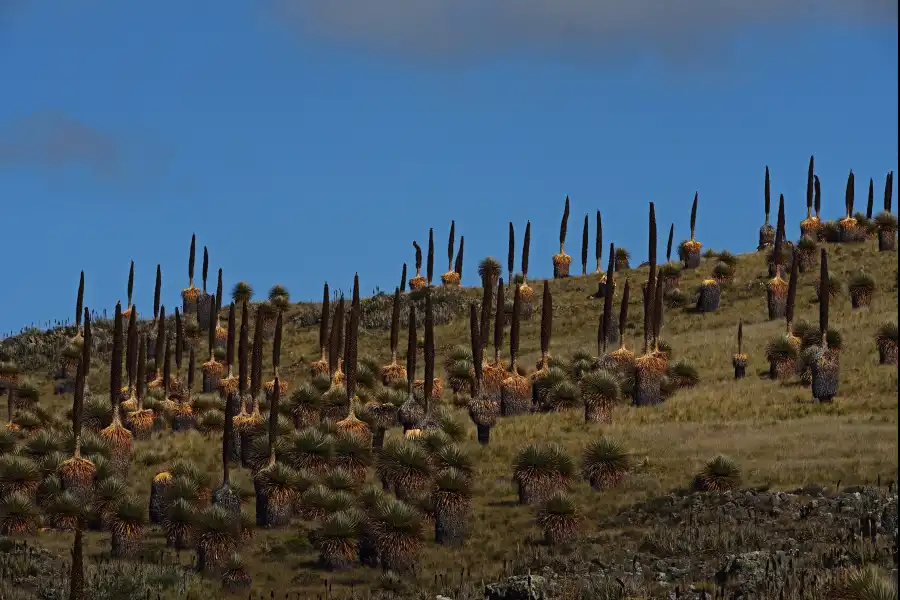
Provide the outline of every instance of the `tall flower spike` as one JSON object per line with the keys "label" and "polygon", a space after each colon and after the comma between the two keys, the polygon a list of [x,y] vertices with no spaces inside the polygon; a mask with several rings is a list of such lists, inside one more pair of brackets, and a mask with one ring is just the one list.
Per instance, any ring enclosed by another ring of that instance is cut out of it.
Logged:
{"label": "tall flower spike", "polygon": [[262,383],[263,341],[265,325],[264,324],[264,316],[257,310],[254,323],[254,333],[251,351],[250,386],[250,394],[254,399],[258,397],[262,388]]}
{"label": "tall flower spike", "polygon": [[546,279],[543,286],[542,307],[540,329],[540,346],[542,359],[545,359],[549,353],[550,342],[552,334],[553,308],[552,307],[552,297],[548,281]]}
{"label": "tall flower spike", "polygon": [[776,276],[780,275],[783,262],[782,252],[785,233],[784,218],[784,197],[781,193],[779,200],[778,218],[777,220],[776,229],[773,252],[773,261],[776,271]]}
{"label": "tall flower spike", "polygon": [[268,440],[268,449],[269,459],[268,464],[270,467],[275,464],[276,457],[275,454],[275,442],[277,434],[278,413],[278,409],[280,401],[280,382],[278,377],[275,377],[270,408],[269,407]]}
{"label": "tall flower spike", "polygon": [[513,223],[510,221],[508,224],[508,254],[507,259],[508,279],[511,283],[513,280],[515,257],[515,236]]}
{"label": "tall flower spike", "polygon": [[351,306],[349,324],[349,334],[347,338],[347,367],[345,368],[347,385],[348,399],[351,403],[351,410],[355,395],[357,383],[358,369],[358,334],[360,318],[361,305],[358,273],[354,275],[354,281],[351,300]]}
{"label": "tall flower spike", "polygon": [[606,352],[608,343],[608,337],[605,333],[609,331],[611,315],[613,305],[614,283],[615,257],[615,247],[613,243],[610,243],[606,279],[604,300],[603,319],[603,328],[604,334],[602,344],[604,353]]}
{"label": "tall flower spike", "polygon": [[415,250],[415,261],[416,277],[420,276],[420,272],[422,267],[422,252],[421,248],[416,241],[413,241],[413,245]]}
{"label": "tall flower spike", "polygon": [[279,311],[276,322],[273,344],[273,369],[276,377],[280,376],[280,360],[283,335],[283,313]]}
{"label": "tall flower spike", "polygon": [[510,328],[510,371],[513,376],[517,375],[517,361],[519,349],[520,333],[521,301],[521,296],[518,285],[514,287],[513,311]]}
{"label": "tall flower spike", "polygon": [[[793,330],[793,323],[795,314],[795,310],[799,273],[798,268],[799,260],[795,258],[792,262],[791,271],[789,280],[785,314],[786,320],[786,334],[791,337]],[[827,293],[823,287],[823,293]]]}
{"label": "tall flower spike", "polygon": [[764,195],[765,225],[769,225],[771,204],[771,195],[770,176],[769,167],[766,165],[765,172]]}
{"label": "tall flower spike", "polygon": [[192,235],[189,253],[189,263],[188,267],[189,281],[189,287],[193,287],[194,273],[195,265],[196,243],[196,235],[192,233]]}
{"label": "tall flower spike", "polygon": [[320,361],[327,362],[327,350],[329,335],[330,303],[330,295],[328,283],[326,282],[323,287],[323,296],[321,308],[319,330],[319,344],[321,355]]}
{"label": "tall flower spike", "polygon": [[416,312],[414,304],[410,304],[408,320],[408,332],[406,364],[408,393],[411,395],[415,378],[417,352],[417,333]]}
{"label": "tall flower spike", "polygon": [[229,376],[232,375],[235,362],[236,313],[234,302],[230,303],[227,327],[226,350],[226,366]]}
{"label": "tall flower spike", "polygon": [[401,297],[399,288],[395,288],[392,306],[390,341],[391,363],[396,363],[399,339],[400,319],[400,311],[401,307],[400,302]]}
{"label": "tall flower spike", "polygon": [[428,249],[426,268],[427,285],[432,285],[434,272],[434,237],[433,228],[429,228]]}
{"label": "tall flower spike", "polygon": [[493,302],[493,287],[492,283],[487,277],[482,281],[483,290],[479,330],[481,338],[482,350],[488,347],[490,331],[490,321]]}
{"label": "tall flower spike", "polygon": [[481,388],[483,380],[483,371],[482,367],[483,353],[483,347],[481,343],[481,336],[479,324],[478,311],[474,302],[470,304],[470,337],[473,360],[473,368],[475,376],[475,394],[477,395]]}
{"label": "tall flower spike", "polygon": [[505,313],[504,283],[502,278],[499,278],[494,321],[494,349],[495,353],[494,358],[497,367],[499,367],[500,357],[500,352],[503,342]]}
{"label": "tall flower spike", "polygon": [[339,359],[341,358],[340,347],[340,337],[343,324],[342,314],[344,310],[344,305],[343,294],[338,299],[338,304],[333,311],[331,327],[329,339],[328,362],[329,366],[329,374],[333,377],[337,370]]}
{"label": "tall flower spike", "polygon": [[624,349],[625,343],[625,330],[628,314],[628,305],[630,298],[630,280],[626,278],[622,295],[619,319],[619,327],[620,347]]}
{"label": "tall flower spike", "polygon": [[690,220],[690,237],[691,241],[694,241],[695,237],[696,220],[697,216],[698,200],[698,192],[695,192],[695,194],[692,205]]}
{"label": "tall flower spike", "polygon": [[223,271],[219,267],[217,275],[216,302],[215,307],[216,317],[218,320],[218,316],[222,309],[223,289]]}
{"label": "tall flower spike", "polygon": [[560,233],[559,237],[560,247],[560,254],[564,254],[564,248],[567,232],[567,226],[570,213],[570,204],[569,197],[566,195],[564,210],[560,225]]}
{"label": "tall flower spike", "polygon": [[424,359],[424,407],[427,414],[434,389],[435,357],[434,323],[431,293],[426,293],[425,304]]}
{"label": "tall flower spike", "polygon": [[165,346],[163,354],[163,359],[162,372],[163,378],[162,389],[165,394],[165,399],[169,398],[171,376],[171,343],[167,340],[165,340]]}
{"label": "tall flower spike", "polygon": [[181,316],[178,308],[176,306],[175,311],[175,357],[176,373],[180,374],[182,363],[184,346],[183,331],[183,326]]}
{"label": "tall flower spike", "polygon": [[820,262],[820,283],[819,322],[819,327],[822,334],[822,343],[824,348],[827,343],[827,332],[829,325],[829,308],[830,294],[828,293],[829,285],[828,259],[826,248],[822,248]]}
{"label": "tall flower spike", "polygon": [[807,218],[812,216],[815,182],[814,156],[812,154],[809,159],[806,192]]}
{"label": "tall flower spike", "polygon": [[873,215],[874,205],[874,180],[870,178],[868,190],[867,202],[866,217],[868,219],[872,219]]}
{"label": "tall flower spike", "polygon": [[208,250],[205,245],[203,249],[202,275],[202,290],[205,295],[207,292],[207,284],[209,263]]}
{"label": "tall flower spike", "polygon": [[84,271],[81,271],[77,293],[76,302],[76,316],[75,320],[76,328],[76,336],[81,335],[82,317],[84,293]]}
{"label": "tall flower spike", "polygon": [[821,187],[820,180],[816,174],[814,177],[814,206],[815,216],[819,217],[821,210]]}
{"label": "tall flower spike", "polygon": [[892,193],[893,175],[893,171],[888,173],[886,178],[884,192],[883,208],[885,212],[890,212],[892,208]]}
{"label": "tall flower spike", "polygon": [[599,274],[602,268],[602,266],[603,237],[601,212],[597,209],[596,214],[595,248],[596,270]]}
{"label": "tall flower spike", "polygon": [[407,270],[407,263],[404,262],[402,266],[401,277],[401,281],[400,286],[401,292],[406,292]]}
{"label": "tall flower spike", "polygon": [[531,224],[529,219],[526,224],[523,241],[521,264],[521,268],[523,279],[527,279],[529,267],[530,250],[531,230]]}
{"label": "tall flower spike", "polygon": [[249,372],[249,318],[245,309],[247,305],[245,301],[242,305],[242,317],[238,341],[238,392],[242,403],[247,391],[247,387]]}
{"label": "tall flower spike", "polygon": [[161,286],[162,280],[161,271],[161,267],[158,263],[157,267],[155,283],[154,294],[153,319],[155,320],[160,317],[160,313],[162,309],[161,300]]}
{"label": "tall flower spike", "polygon": [[114,322],[113,345],[111,356],[110,379],[110,400],[114,414],[117,414],[118,408],[118,401],[121,391],[122,383],[123,349],[123,332],[122,311],[121,304],[117,302],[115,310]]}
{"label": "tall flower spike", "polygon": [[134,382],[136,374],[138,345],[137,312],[133,307],[130,312],[126,340],[126,359],[125,361],[129,392],[133,390]]}
{"label": "tall flower spike", "polygon": [[86,379],[90,371],[92,348],[92,329],[89,309],[85,307],[83,310],[84,314],[84,329],[82,351],[82,357],[83,373]]}
{"label": "tall flower spike", "polygon": [[130,311],[132,304],[133,291],[134,281],[134,263],[133,259],[130,263],[129,273],[127,285],[127,309]]}
{"label": "tall flower spike", "polygon": [[670,228],[668,236],[666,252],[666,263],[671,262],[671,258],[673,242],[674,232],[674,223],[670,224]]}
{"label": "tall flower spike", "polygon": [[194,385],[194,380],[196,365],[196,359],[195,350],[192,346],[189,351],[188,369],[187,378],[187,389],[188,397],[192,393]]}
{"label": "tall flower spike", "polygon": [[658,351],[663,315],[663,301],[662,286],[657,285],[654,290],[654,299],[652,315],[653,333],[653,343],[654,351]]}
{"label": "tall flower spike", "polygon": [[143,402],[146,379],[146,367],[147,357],[146,359],[147,348],[146,335],[140,334],[138,341],[138,354],[136,366],[135,385],[135,395],[137,402],[137,410],[143,410]]}
{"label": "tall flower spike", "polygon": [[855,200],[855,177],[853,171],[851,170],[848,177],[845,193],[846,217],[850,218],[852,217]]}
{"label": "tall flower spike", "polygon": [[582,275],[586,275],[587,273],[588,245],[589,247],[589,215],[586,214],[584,218],[582,236],[581,260],[582,262]]}
{"label": "tall flower spike", "polygon": [[[216,334],[217,324],[215,319],[210,319],[208,329],[208,340],[207,338],[209,357],[208,359],[211,363],[215,358],[215,354]],[[217,297],[213,299],[214,303],[219,302]]]}
{"label": "tall flower spike", "polygon": [[453,270],[453,266],[455,243],[455,222],[456,221],[452,220],[448,237],[448,272]]}
{"label": "tall flower spike", "polygon": [[648,258],[649,262],[648,287],[655,293],[657,269],[657,227],[654,202],[650,202],[649,211],[648,234]]}
{"label": "tall flower spike", "polygon": [[461,281],[462,275],[464,255],[464,236],[460,236],[460,240],[458,249],[454,265],[454,270]]}
{"label": "tall flower spike", "polygon": [[739,356],[743,354],[742,348],[743,344],[743,322],[742,318],[739,322],[737,337],[738,346],[738,350],[737,352]]}
{"label": "tall flower spike", "polygon": [[164,350],[166,343],[166,328],[165,307],[161,305],[158,311],[157,331],[156,335],[154,356],[155,368],[157,374],[160,374],[163,367]]}

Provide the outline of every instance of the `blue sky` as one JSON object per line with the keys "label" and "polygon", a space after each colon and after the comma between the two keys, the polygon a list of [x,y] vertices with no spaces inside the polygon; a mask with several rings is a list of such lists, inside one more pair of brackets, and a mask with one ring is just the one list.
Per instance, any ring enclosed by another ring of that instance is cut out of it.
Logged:
{"label": "blue sky", "polygon": [[[814,152],[827,215],[840,214],[848,169],[856,173],[858,207],[864,209],[867,180],[874,176],[879,206],[886,172],[897,169],[897,7],[881,0],[761,1],[760,12],[710,11],[710,0],[685,1],[687,16],[646,9],[657,0],[636,0],[630,13],[609,0],[511,3],[458,2],[453,10],[425,13],[400,0],[385,0],[377,15],[356,0],[193,3],[88,0],[77,3],[0,0],[0,70],[4,80],[0,113],[0,196],[6,259],[0,315],[0,332],[72,316],[79,271],[86,271],[86,305],[101,310],[124,300],[129,260],[136,262],[135,302],[142,313],[150,313],[156,264],[163,269],[164,304],[180,304],[191,233],[210,250],[212,288],[215,268],[223,267],[226,287],[243,278],[262,295],[274,283],[286,284],[295,300],[318,299],[323,281],[348,289],[357,270],[364,291],[394,289],[404,260],[413,266],[412,239],[425,246],[429,227],[435,227],[438,274],[445,269],[446,236],[451,218],[466,241],[465,283],[474,283],[476,263],[485,256],[505,257],[507,222],[513,220],[520,239],[527,219],[533,220],[531,277],[549,276],[564,196],[572,201],[568,250],[578,261],[582,217],[602,210],[606,240],[631,249],[636,263],[645,259],[647,202],[655,200],[662,246],[671,221],[678,241],[686,237],[692,193],[699,191],[698,239],[714,249],[753,250],[762,216],[763,171],[770,165],[774,195],[785,193],[791,237],[803,215],[807,158]],[[796,6],[825,5],[811,17]]]}

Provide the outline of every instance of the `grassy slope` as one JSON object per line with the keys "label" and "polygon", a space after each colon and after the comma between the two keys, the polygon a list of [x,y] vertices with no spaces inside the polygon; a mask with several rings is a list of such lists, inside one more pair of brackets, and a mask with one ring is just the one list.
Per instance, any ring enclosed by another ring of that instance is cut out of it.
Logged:
{"label": "grassy slope", "polygon": [[[472,426],[467,444],[478,465],[473,511],[474,531],[466,546],[452,551],[429,543],[421,560],[423,584],[431,582],[434,574],[468,568],[470,581],[491,580],[529,535],[536,535],[532,508],[516,506],[510,465],[518,449],[526,442],[559,442],[577,457],[585,443],[603,434],[624,442],[643,461],[643,467],[614,492],[597,493],[580,484],[576,494],[593,535],[598,521],[623,506],[686,484],[704,460],[723,452],[743,465],[746,484],[790,488],[811,482],[829,485],[839,480],[846,485],[896,477],[898,466],[898,369],[878,366],[873,335],[880,322],[897,319],[898,294],[895,288],[897,254],[874,252],[874,241],[858,246],[828,246],[831,271],[847,280],[847,273],[863,264],[877,278],[878,290],[871,308],[852,312],[846,293],[832,305],[831,324],[844,333],[841,392],[833,405],[815,404],[807,387],[770,381],[761,374],[768,368],[763,355],[766,342],[783,331],[784,323],[766,321],[763,254],[740,255],[735,284],[724,291],[721,310],[712,315],[698,315],[668,310],[663,336],[671,343],[675,358],[687,358],[697,365],[702,380],[696,388],[680,392],[660,407],[637,409],[625,406],[616,408],[613,426],[586,425],[580,412],[533,415],[503,419],[494,430],[488,448],[476,444],[474,427],[461,410],[459,416]],[[244,554],[249,560],[255,588],[321,592],[320,574],[309,567],[316,554],[307,547],[301,524],[283,532],[260,531]],[[602,301],[586,298],[597,289],[597,275],[552,282],[555,321],[551,353],[565,358],[578,348],[595,348],[596,324]],[[213,481],[219,481],[220,440],[192,432],[175,436],[170,432],[138,444],[130,481],[141,498],[148,497],[150,480],[162,465],[144,466],[139,458],[161,452],[172,458],[190,458],[207,469]],[[303,363],[316,358],[317,330],[287,326],[284,359],[295,382],[305,370]],[[442,349],[468,341],[468,319],[461,317],[437,329],[438,365],[442,365]],[[750,362],[747,379],[735,382],[732,377],[731,361],[738,319],[744,318],[745,346]],[[803,276],[798,294],[797,318],[817,323],[818,309],[813,302],[815,272]],[[387,331],[361,332],[361,354],[388,361]],[[538,317],[523,325],[523,363],[531,367],[538,356]],[[328,576],[335,585],[375,581],[376,570],[361,570]],[[693,290],[714,265],[709,259],[697,271],[684,273],[681,290]],[[640,308],[636,294],[632,294],[629,345],[634,350]],[[44,532],[39,543],[52,547],[68,547],[70,536]],[[109,548],[107,535],[89,534],[88,547],[96,553]],[[241,469],[233,476],[244,489],[252,489],[248,473]],[[606,536],[608,547],[595,549],[599,553],[616,550],[621,541]],[[646,279],[646,268],[627,273],[635,283]],[[46,400],[62,407],[71,399],[45,396]],[[149,544],[164,546],[162,536],[155,532]],[[531,283],[540,294],[540,282]],[[94,390],[104,389],[99,380]]]}

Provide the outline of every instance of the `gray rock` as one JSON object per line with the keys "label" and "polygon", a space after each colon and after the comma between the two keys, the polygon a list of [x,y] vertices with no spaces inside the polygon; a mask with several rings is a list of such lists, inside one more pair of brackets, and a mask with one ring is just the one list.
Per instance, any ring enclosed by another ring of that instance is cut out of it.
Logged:
{"label": "gray rock", "polygon": [[499,583],[490,584],[485,587],[485,600],[550,600],[557,586],[547,578],[537,575],[518,575],[507,578]]}

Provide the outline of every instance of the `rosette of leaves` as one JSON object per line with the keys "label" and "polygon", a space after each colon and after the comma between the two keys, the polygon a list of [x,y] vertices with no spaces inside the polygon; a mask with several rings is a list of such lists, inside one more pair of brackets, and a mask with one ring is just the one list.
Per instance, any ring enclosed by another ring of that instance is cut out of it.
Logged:
{"label": "rosette of leaves", "polygon": [[870,306],[876,287],[876,283],[874,277],[866,271],[858,271],[852,275],[848,285],[848,289],[851,300],[851,304],[854,309],[863,308]]}
{"label": "rosette of leaves", "polygon": [[875,335],[876,346],[879,356],[879,364],[884,365],[892,365],[896,366],[898,362],[898,325],[894,322],[887,322],[880,325]]}
{"label": "rosette of leaves", "polygon": [[560,225],[559,238],[560,247],[559,252],[552,257],[554,278],[563,278],[568,277],[572,258],[565,251],[565,244],[567,233],[568,221],[570,213],[570,201],[566,195],[564,209]]}
{"label": "rosette of leaves", "polygon": [[134,497],[127,497],[119,501],[110,517],[109,528],[111,535],[111,555],[117,558],[133,556],[137,553],[140,544],[147,532],[147,513],[144,507]]}
{"label": "rosette of leaves", "polygon": [[845,216],[838,221],[839,235],[839,241],[844,243],[853,242],[859,242],[865,240],[865,230],[854,216],[855,188],[855,175],[851,169],[848,176],[845,193]]}
{"label": "rosette of leaves", "polygon": [[895,251],[896,247],[897,227],[897,217],[891,213],[892,205],[893,177],[893,171],[888,173],[885,182],[883,211],[878,214],[875,219],[875,226],[877,231],[878,241],[878,247],[881,252]]}
{"label": "rosette of leaves", "polygon": [[767,344],[765,351],[765,356],[770,365],[769,377],[773,379],[788,380],[795,371],[795,364],[799,357],[800,345],[795,337],[785,334],[783,334],[772,340]]}
{"label": "rosette of leaves", "polygon": [[519,501],[522,505],[539,503],[551,495],[554,491],[570,489],[574,484],[577,474],[575,463],[562,447],[555,444],[541,446],[530,444],[520,450],[513,464],[513,480],[517,483]]}
{"label": "rosette of leaves", "polygon": [[220,506],[213,505],[200,512],[196,522],[197,552],[198,571],[206,574],[215,573],[223,567],[230,556],[237,548],[239,537],[240,523],[233,514],[228,512]]}
{"label": "rosette of leaves", "polygon": [[621,399],[622,395],[621,382],[617,376],[605,370],[593,370],[581,377],[578,383],[581,397],[584,403],[584,414],[585,422],[609,424],[612,422],[612,409]]}
{"label": "rosette of leaves", "polygon": [[423,523],[421,516],[413,507],[399,500],[388,499],[375,507],[371,527],[383,568],[394,572],[401,573],[411,570],[420,556],[422,547]]}
{"label": "rosette of leaves", "polygon": [[519,374],[518,361],[522,301],[518,287],[514,295],[512,321],[510,331],[510,358],[509,375],[501,382],[501,414],[507,416],[522,414],[530,412],[532,402],[531,393],[531,383],[530,379]]}
{"label": "rosette of leaves", "polygon": [[181,294],[183,299],[183,303],[182,312],[187,314],[196,312],[196,305],[201,291],[193,285],[194,277],[195,262],[196,254],[196,236],[192,233],[189,255],[188,271],[189,277],[189,286],[182,290]]}
{"label": "rosette of leaves", "polygon": [[435,516],[435,542],[442,545],[457,546],[464,542],[469,530],[472,493],[470,475],[466,472],[453,467],[447,467],[438,472],[435,478],[435,486],[431,494],[430,502]]}
{"label": "rosette of leaves", "polygon": [[702,244],[695,239],[695,233],[698,202],[698,191],[695,194],[692,205],[690,221],[690,239],[681,243],[678,250],[681,261],[685,269],[693,269],[699,267],[701,256],[701,252]]}
{"label": "rosette of leaves", "polygon": [[758,250],[763,250],[771,247],[774,242],[775,234],[775,228],[770,225],[771,193],[769,169],[766,165],[765,175],[764,194],[765,220],[763,226],[760,227],[759,236]]}
{"label": "rosette of leaves", "polygon": [[351,509],[336,512],[327,516],[315,532],[315,546],[319,550],[320,556],[319,560],[323,567],[333,571],[350,569],[356,561],[359,541],[361,537],[364,517],[359,511]]}
{"label": "rosette of leaves", "polygon": [[37,531],[39,512],[32,499],[21,493],[0,496],[0,535],[9,536],[27,536],[34,535]]}
{"label": "rosette of leaves", "polygon": [[432,469],[428,454],[424,448],[413,440],[405,439],[401,440],[389,440],[377,457],[376,472],[380,480],[386,484],[395,494],[400,499],[406,501],[421,499],[427,492],[431,483]]}
{"label": "rosette of leaves", "polygon": [[603,437],[587,445],[584,451],[581,468],[582,475],[589,483],[592,488],[599,491],[616,487],[632,469],[631,456],[619,442]]}
{"label": "rosette of leaves", "polygon": [[705,463],[703,467],[694,479],[694,488],[699,491],[710,492],[719,492],[735,490],[741,485],[741,471],[739,465],[729,458],[719,455]]}
{"label": "rosette of leaves", "polygon": [[249,590],[252,584],[252,579],[248,571],[243,556],[233,551],[225,564],[222,576],[222,586],[225,591],[230,594],[241,594]]}
{"label": "rosette of leaves", "polygon": [[571,544],[580,536],[583,519],[573,498],[562,492],[556,492],[543,503],[538,511],[536,521],[538,526],[542,528],[545,542],[548,546],[561,546]]}
{"label": "rosette of leaves", "polygon": [[734,266],[722,261],[718,261],[712,269],[712,277],[720,286],[725,285],[729,285],[734,282],[735,268]]}

